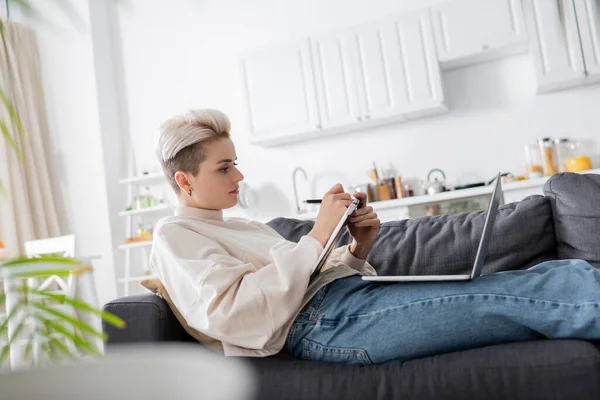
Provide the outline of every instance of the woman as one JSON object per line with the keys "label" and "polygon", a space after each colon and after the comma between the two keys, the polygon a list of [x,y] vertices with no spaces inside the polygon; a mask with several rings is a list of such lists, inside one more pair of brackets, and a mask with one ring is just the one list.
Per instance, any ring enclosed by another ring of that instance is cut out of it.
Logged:
{"label": "woman", "polygon": [[221,341],[225,355],[266,356],[283,351],[298,358],[338,362],[366,364],[413,358],[489,344],[537,338],[600,338],[600,271],[580,259],[546,262],[525,271],[510,271],[484,276],[467,283],[420,283],[383,285],[362,281],[360,275],[376,273],[365,260],[376,239],[380,222],[362,193],[354,194],[366,204],[354,213],[348,225],[353,244],[336,249],[318,276],[309,283],[311,270],[330,234],[352,199],[338,183],[325,194],[313,229],[297,243],[287,241],[265,224],[238,218],[224,219],[222,211],[237,204],[238,184],[244,177],[237,167],[235,148],[229,134],[229,119],[218,110],[195,110],[169,120],[162,126],[156,145],[158,158],[179,202],[174,216],[162,219],[155,229],[151,265],[162,281],[175,306],[190,326],[205,335],[207,340]]}

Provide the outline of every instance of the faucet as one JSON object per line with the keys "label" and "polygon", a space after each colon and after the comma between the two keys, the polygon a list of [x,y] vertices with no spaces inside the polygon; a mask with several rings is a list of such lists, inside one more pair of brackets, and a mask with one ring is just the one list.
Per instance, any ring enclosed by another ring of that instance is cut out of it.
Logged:
{"label": "faucet", "polygon": [[303,208],[301,209],[298,198],[297,188],[296,181],[296,176],[297,172],[301,172],[303,173],[306,180],[308,181],[307,173],[306,172],[303,168],[299,167],[298,167],[294,169],[292,178],[293,180],[293,184],[294,196],[296,208],[297,213],[305,213],[307,209]]}

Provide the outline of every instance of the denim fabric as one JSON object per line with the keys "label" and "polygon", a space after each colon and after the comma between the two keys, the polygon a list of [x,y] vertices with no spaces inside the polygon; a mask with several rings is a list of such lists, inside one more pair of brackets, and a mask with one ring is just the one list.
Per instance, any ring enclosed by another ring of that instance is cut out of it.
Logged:
{"label": "denim fabric", "polygon": [[340,279],[322,288],[300,312],[289,332],[284,350],[296,358],[332,362],[356,364],[376,364],[394,360],[403,360],[494,344],[546,337],[557,338],[600,339],[600,271],[583,260],[560,260],[541,263],[527,270],[505,271],[483,276],[469,282],[407,283],[382,284],[363,281],[357,276]]}

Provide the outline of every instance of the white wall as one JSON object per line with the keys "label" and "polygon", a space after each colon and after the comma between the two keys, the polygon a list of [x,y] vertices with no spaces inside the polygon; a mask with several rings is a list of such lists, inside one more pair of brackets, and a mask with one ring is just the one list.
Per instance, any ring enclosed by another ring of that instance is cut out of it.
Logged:
{"label": "white wall", "polygon": [[127,89],[129,96],[128,108],[138,159],[145,166],[153,164],[152,139],[162,121],[189,108],[208,107],[220,108],[230,116],[241,168],[251,186],[260,190],[259,209],[287,214],[293,207],[291,174],[294,167],[301,166],[307,170],[311,182],[308,195],[318,196],[337,180],[349,184],[369,181],[366,172],[373,160],[385,167],[392,165],[406,179],[423,180],[430,168],[443,168],[451,185],[492,178],[498,170],[524,172],[522,146],[541,136],[600,138],[600,119],[597,112],[600,101],[600,85],[546,95],[535,95],[535,78],[532,60],[526,55],[447,72],[443,76],[445,92],[451,111],[446,115],[359,132],[268,149],[248,145],[246,121],[239,68],[239,57],[249,51],[312,34],[370,21],[391,13],[427,6],[438,1],[399,0],[333,0],[277,1],[207,0],[200,2],[173,0],[167,5],[161,0],[131,0],[120,11],[120,17]]}
{"label": "white wall", "polygon": [[89,13],[87,0],[75,0],[71,1],[81,20],[69,21],[52,3],[45,0],[37,0],[32,2],[38,8],[44,19],[29,20],[24,17],[20,18],[35,30],[38,42],[49,124],[51,172],[63,233],[74,233],[76,237],[76,255],[84,256],[101,255],[101,259],[94,261],[95,277],[100,303],[103,304],[116,296],[113,263],[113,254],[107,200],[107,193],[99,119],[92,44],[89,26]]}

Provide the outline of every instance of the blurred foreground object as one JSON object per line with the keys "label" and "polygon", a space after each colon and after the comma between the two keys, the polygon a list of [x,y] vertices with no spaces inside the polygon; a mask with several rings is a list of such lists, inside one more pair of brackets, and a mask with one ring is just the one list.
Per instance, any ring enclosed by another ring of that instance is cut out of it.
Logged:
{"label": "blurred foreground object", "polygon": [[88,399],[110,400],[127,399],[191,399],[230,400],[254,398],[254,374],[248,364],[240,359],[228,358],[211,352],[195,344],[162,344],[158,345],[125,345],[111,347],[106,358],[89,360],[78,363],[0,374],[0,384],[3,399],[53,400]]}

